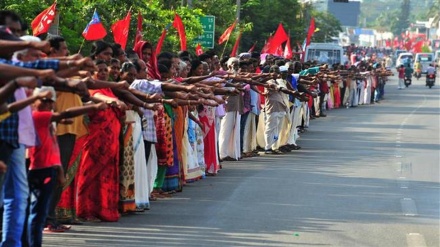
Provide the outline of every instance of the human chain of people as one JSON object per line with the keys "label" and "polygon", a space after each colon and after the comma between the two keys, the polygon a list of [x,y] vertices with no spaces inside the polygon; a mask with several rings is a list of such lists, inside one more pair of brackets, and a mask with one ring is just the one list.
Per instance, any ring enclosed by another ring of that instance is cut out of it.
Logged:
{"label": "human chain of people", "polygon": [[[41,40],[41,34],[46,34],[55,17],[55,3],[38,16],[32,23],[32,37],[23,28],[23,20],[14,11],[0,10],[0,166],[1,172],[0,185],[3,189],[3,230],[2,246],[42,246],[43,232],[66,232],[74,225],[101,222],[115,222],[126,215],[156,209],[155,201],[169,199],[185,189],[185,185],[214,176],[222,176],[222,162],[232,162],[264,155],[285,155],[300,149],[300,135],[305,135],[315,119],[326,117],[330,109],[347,108],[377,104],[387,99],[387,80],[397,72],[400,90],[407,86],[408,79],[420,71],[424,57],[407,59],[398,64],[391,60],[391,53],[383,49],[351,45],[350,50],[319,48],[334,45],[311,43],[316,28],[313,17],[301,51],[294,53],[290,47],[290,39],[281,24],[261,52],[252,51],[239,53],[235,45],[229,57],[211,50],[204,52],[199,45],[195,55],[187,51],[183,22],[176,13],[172,26],[177,29],[181,46],[181,51],[162,51],[163,38],[156,44],[142,39],[142,30],[137,31],[134,49],[126,49],[129,21],[121,20],[112,26],[115,44],[102,40],[107,34],[96,11],[82,34],[85,40],[93,42],[91,50],[71,55],[65,38],[61,35],[48,34],[46,39]],[[436,69],[433,61],[425,69],[427,86],[434,86]],[[227,42],[237,23],[233,22],[220,38],[219,44]],[[288,40],[289,47],[284,51],[280,46]]]}

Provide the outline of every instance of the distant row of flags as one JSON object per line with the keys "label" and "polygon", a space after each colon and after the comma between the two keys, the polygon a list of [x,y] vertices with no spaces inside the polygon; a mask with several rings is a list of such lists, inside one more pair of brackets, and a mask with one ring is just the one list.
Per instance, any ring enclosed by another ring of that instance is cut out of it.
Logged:
{"label": "distant row of flags", "polygon": [[[269,37],[260,53],[266,53],[284,57],[288,59],[293,57],[290,41],[290,35],[287,34],[282,24],[280,23],[275,33]],[[56,15],[56,6],[56,2],[42,12],[32,21],[31,25],[34,37],[46,33],[47,33]],[[125,17],[117,21],[110,27],[113,34],[115,43],[119,43],[124,50],[127,44],[131,17],[131,7]],[[157,43],[155,53],[159,54],[167,33],[168,29],[172,26],[176,29],[179,36],[180,44],[180,49],[183,51],[187,50],[187,43],[184,24],[180,16],[176,13],[174,17],[174,21],[166,26],[163,30],[160,38]],[[102,23],[96,10],[95,10],[91,20],[87,25],[82,33],[85,40],[91,41],[103,39],[107,35],[107,31]],[[297,44],[298,48],[301,52],[305,50],[305,47],[309,45],[312,37],[316,30],[314,18],[312,16],[310,23],[307,36],[302,45]],[[228,41],[236,26],[238,21],[236,19],[223,33],[220,37],[217,43],[220,45]],[[138,13],[136,36],[134,44],[142,40],[142,15]],[[237,56],[239,44],[243,33],[239,31],[230,56]],[[203,50],[201,44],[196,44],[196,54],[203,54]],[[249,52],[255,51],[256,41],[248,51]],[[286,42],[284,49],[281,47]]]}

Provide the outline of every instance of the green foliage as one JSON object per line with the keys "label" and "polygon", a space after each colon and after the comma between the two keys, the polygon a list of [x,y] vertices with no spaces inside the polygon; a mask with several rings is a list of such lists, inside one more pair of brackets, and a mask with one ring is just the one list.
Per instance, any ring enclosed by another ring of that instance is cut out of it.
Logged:
{"label": "green foliage", "polygon": [[313,35],[312,40],[314,42],[331,42],[331,38],[333,37],[337,37],[339,36],[339,32],[342,32],[340,21],[337,19],[331,14],[327,12],[323,12],[313,11],[312,14],[314,16],[315,20],[315,26],[320,29]]}
{"label": "green foliage", "polygon": [[[130,0],[59,0],[57,7],[59,15],[59,24],[58,33],[67,40],[71,53],[76,53],[84,41],[82,52],[86,56],[90,50],[91,42],[85,41],[81,35],[83,30],[91,19],[94,10],[96,9],[109,34],[104,39],[109,42],[113,42],[113,36],[110,28],[113,23],[125,17],[131,7],[131,22],[127,47],[132,48],[137,24],[137,16],[138,12],[142,13],[143,19],[143,38],[155,44],[158,40],[163,29],[171,24],[174,18],[174,13],[179,13],[185,25],[188,49],[191,53],[195,46],[191,41],[202,33],[202,27],[198,20],[199,16],[210,15],[216,16],[215,44],[221,35],[235,20],[237,11],[236,0],[192,0],[191,6],[187,6],[187,1],[177,0],[150,0],[146,1]],[[310,6],[300,4],[298,0],[241,0],[240,21],[236,28],[227,45],[216,45],[214,49],[219,54],[225,49],[227,54],[231,50],[239,31],[243,32],[240,52],[247,51],[257,41],[257,50],[263,46],[269,35],[275,31],[279,23],[283,23],[286,32],[290,32],[292,43],[302,42],[306,35],[309,21],[313,11]],[[18,13],[28,25],[42,11],[51,5],[54,0],[21,0],[19,4],[17,0],[0,0],[0,9],[9,9]],[[320,30],[315,36],[314,40],[323,41],[332,36],[336,36],[340,26],[339,22],[332,16],[325,13],[313,12],[317,20],[317,26]],[[176,31],[171,25],[164,43],[163,50],[171,50],[176,51],[180,49],[179,39]]]}
{"label": "green foliage", "polygon": [[268,37],[276,31],[279,23],[282,23],[285,29],[290,35],[293,45],[297,41],[302,42],[305,36],[305,30],[306,26],[303,19],[299,18],[302,10],[301,6],[297,0],[280,0],[276,1],[264,0],[248,0],[243,2],[241,14],[242,16],[242,20],[247,23],[252,23],[252,30],[244,35],[242,39],[241,46],[243,51],[246,51],[258,40],[257,48],[261,49]]}
{"label": "green foliage", "polygon": [[427,45],[423,45],[421,49],[423,53],[428,53],[432,52],[430,47]]}

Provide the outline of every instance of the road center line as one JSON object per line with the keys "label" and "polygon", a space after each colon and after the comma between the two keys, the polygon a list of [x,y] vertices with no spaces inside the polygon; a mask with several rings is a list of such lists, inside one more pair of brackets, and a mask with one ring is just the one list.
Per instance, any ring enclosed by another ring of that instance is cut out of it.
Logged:
{"label": "road center line", "polygon": [[427,245],[423,235],[422,235],[418,233],[410,233],[408,234],[407,235],[407,241],[408,247],[426,247]]}
{"label": "road center line", "polygon": [[400,200],[403,214],[405,215],[403,216],[408,216],[413,217],[418,215],[417,208],[415,203],[413,199],[409,198],[404,198]]}

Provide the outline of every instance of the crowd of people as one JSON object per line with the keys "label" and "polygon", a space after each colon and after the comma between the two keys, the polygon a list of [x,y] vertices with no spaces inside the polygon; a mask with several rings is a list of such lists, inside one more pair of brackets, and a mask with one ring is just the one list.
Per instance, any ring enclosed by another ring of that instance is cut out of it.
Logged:
{"label": "crowd of people", "polygon": [[234,161],[263,154],[280,155],[302,148],[297,143],[300,134],[308,128],[311,119],[326,117],[326,109],[351,107],[378,102],[383,97],[386,78],[390,73],[379,62],[365,60],[353,66],[317,64],[312,61],[303,63],[269,55],[262,61],[259,53],[243,53],[236,57],[218,57],[212,50],[196,57],[185,51],[154,54],[154,45],[146,41],[140,41],[125,52],[120,45],[97,40],[87,56],[69,55],[68,45],[63,37],[49,34],[46,40],[24,34],[21,18],[11,11],[0,11],[0,163],[3,210],[2,227],[2,246],[42,246],[42,231],[61,232],[70,229],[71,225],[87,222],[116,222],[122,215],[149,210],[154,201],[170,197],[183,190],[184,185],[220,173],[222,161]]}

